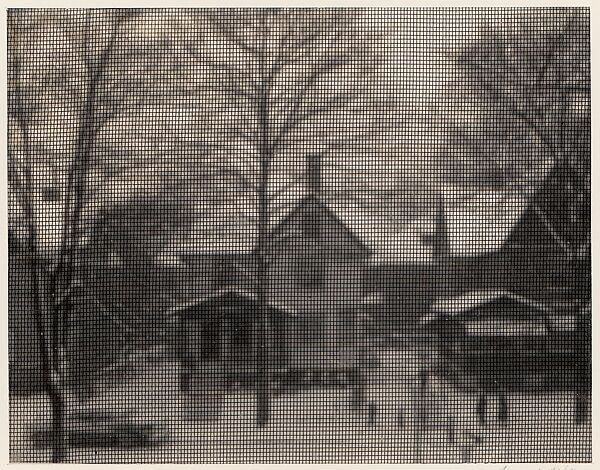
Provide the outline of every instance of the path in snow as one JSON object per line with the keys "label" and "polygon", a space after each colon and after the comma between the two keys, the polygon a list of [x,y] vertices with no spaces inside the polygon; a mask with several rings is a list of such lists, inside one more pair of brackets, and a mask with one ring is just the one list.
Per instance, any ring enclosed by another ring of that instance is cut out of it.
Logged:
{"label": "path in snow", "polygon": [[[165,368],[144,373],[128,387],[114,390],[97,402],[99,407],[129,411],[143,421],[161,422],[170,433],[167,443],[151,449],[126,450],[96,449],[71,451],[72,462],[141,462],[232,463],[411,463],[415,457],[415,442],[412,425],[417,371],[417,356],[409,351],[382,354],[379,368],[370,381],[368,398],[377,403],[378,411],[374,425],[370,426],[349,412],[349,393],[343,390],[305,391],[274,398],[272,420],[265,429],[257,429],[254,424],[254,396],[246,391],[225,396],[222,415],[218,421],[207,423],[188,420],[183,397],[177,389],[177,368]],[[509,396],[512,413],[506,426],[500,426],[494,420],[485,428],[480,428],[475,419],[473,400],[465,410],[466,396],[454,395],[452,400],[431,407],[431,425],[421,437],[421,462],[461,463],[463,457],[460,446],[448,444],[442,420],[448,410],[453,411],[460,427],[477,431],[483,441],[473,449],[472,460],[479,462],[566,462],[585,461],[591,459],[591,423],[576,427],[572,419],[573,399],[570,393],[541,396]],[[45,397],[27,398],[12,398],[10,402],[11,461],[43,461],[49,458],[48,452],[32,449],[27,429],[49,420],[49,408]]]}

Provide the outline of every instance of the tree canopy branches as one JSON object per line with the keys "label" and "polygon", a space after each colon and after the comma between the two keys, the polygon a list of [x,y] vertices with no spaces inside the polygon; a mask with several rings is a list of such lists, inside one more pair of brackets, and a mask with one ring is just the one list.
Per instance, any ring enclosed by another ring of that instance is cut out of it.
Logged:
{"label": "tree canopy branches", "polygon": [[[589,17],[586,11],[579,9],[542,9],[524,16],[521,24],[509,31],[499,29],[489,30],[483,37],[461,51],[455,59],[460,76],[453,89],[451,98],[457,106],[464,105],[468,117],[463,122],[455,119],[447,123],[448,135],[446,151],[442,155],[453,168],[473,168],[475,183],[486,182],[482,177],[487,170],[495,186],[503,190],[523,192],[531,198],[544,180],[546,190],[545,203],[535,202],[537,212],[548,226],[549,231],[570,256],[581,251],[579,246],[586,243],[585,233],[589,233],[590,169],[590,84]],[[459,170],[451,175],[466,174]]]}

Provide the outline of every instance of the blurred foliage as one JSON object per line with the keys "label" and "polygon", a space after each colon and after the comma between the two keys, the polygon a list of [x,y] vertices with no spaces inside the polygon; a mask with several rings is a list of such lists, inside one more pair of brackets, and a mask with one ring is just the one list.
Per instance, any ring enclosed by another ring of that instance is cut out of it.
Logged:
{"label": "blurred foliage", "polygon": [[[566,164],[561,176],[578,182],[579,191],[589,191],[589,150],[584,147],[589,138],[590,118],[590,76],[589,13],[583,9],[545,8],[526,10],[506,25],[495,25],[487,28],[481,38],[459,51],[455,58],[457,78],[445,96],[458,113],[449,113],[446,124],[448,138],[446,151],[440,155],[450,170],[448,174],[450,178],[463,179],[465,184],[530,191],[545,177],[549,167]],[[575,173],[567,173],[567,167]]]}

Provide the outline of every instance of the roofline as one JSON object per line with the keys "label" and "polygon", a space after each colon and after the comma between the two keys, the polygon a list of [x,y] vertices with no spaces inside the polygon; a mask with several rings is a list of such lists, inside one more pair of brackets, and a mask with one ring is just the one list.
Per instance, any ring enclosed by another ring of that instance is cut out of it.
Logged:
{"label": "roofline", "polygon": [[[498,253],[502,251],[507,244],[511,236],[524,218],[528,211],[532,211],[538,219],[542,219],[537,209],[536,199],[544,192],[552,177],[557,170],[558,166],[555,162],[550,167],[546,169],[544,175],[530,191],[526,191],[524,195],[526,202],[518,218],[508,232],[506,237],[502,243],[497,247],[493,249],[471,255],[457,254],[452,253],[452,245],[450,245],[449,254],[451,258],[461,258],[465,259],[472,258],[477,258]],[[557,241],[552,233],[550,233],[555,243],[562,247]],[[447,210],[447,206],[444,204],[444,214]]]}
{"label": "roofline", "polygon": [[384,259],[371,259],[367,264],[367,268],[395,268],[399,269],[412,268],[432,268],[436,267],[439,263],[437,260],[424,258],[422,259],[410,259],[407,258],[403,259],[394,260]]}
{"label": "roofline", "polygon": [[[322,198],[309,194],[305,194],[297,200],[295,204],[290,205],[290,209],[287,213],[278,223],[270,225],[268,232],[268,237],[272,238],[276,229],[281,226],[298,212],[302,203],[310,198],[316,199],[319,203],[329,214],[333,218],[342,226],[347,230],[353,240],[359,244],[370,256],[373,254],[373,249],[366,244],[346,223],[344,223],[327,202],[323,201]],[[239,250],[224,250],[220,251],[210,250],[189,250],[195,246],[192,243],[189,247],[184,244],[178,247],[177,251],[179,255],[187,256],[202,255],[210,256],[211,255],[229,255],[250,256],[256,253],[258,249],[258,245],[255,241],[249,249]]]}
{"label": "roofline", "polygon": [[[191,307],[205,303],[211,300],[220,298],[230,294],[235,294],[252,300],[256,302],[257,300],[257,294],[249,290],[242,289],[235,287],[228,287],[230,288],[221,289],[198,298],[189,301],[175,307],[170,308],[166,313],[170,316],[177,316]],[[289,308],[282,304],[270,301],[267,301],[266,306],[271,309],[293,314],[293,313]]]}
{"label": "roofline", "polygon": [[[431,314],[426,316],[423,320],[430,319],[433,317],[437,318],[442,315],[453,317],[464,315],[468,315],[468,312],[480,307],[491,303],[497,300],[507,298],[531,307],[535,309],[540,313],[551,314],[553,310],[542,303],[508,291],[497,291],[497,295],[495,297],[487,299],[477,304],[456,312],[441,310],[435,306],[443,299],[439,299],[431,306]],[[467,294],[491,292],[492,293],[496,291],[470,291],[469,293],[465,294],[447,297],[444,300],[455,299],[459,299],[466,296]]]}
{"label": "roofline", "polygon": [[[318,197],[312,194],[306,194],[300,198],[293,208],[283,217],[281,221],[269,229],[269,236],[272,236],[274,231],[281,226],[293,216],[299,210],[302,203],[310,198],[316,199],[321,206],[341,225],[347,230],[353,240],[354,240],[364,248],[370,256],[373,250],[345,223],[344,223],[330,206],[320,197]],[[258,248],[257,246],[254,250]]]}

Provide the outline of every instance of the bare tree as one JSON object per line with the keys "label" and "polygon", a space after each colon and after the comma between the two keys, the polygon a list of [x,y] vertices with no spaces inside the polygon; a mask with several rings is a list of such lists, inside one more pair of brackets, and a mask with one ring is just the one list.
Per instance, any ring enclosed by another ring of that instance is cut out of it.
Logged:
{"label": "bare tree", "polygon": [[223,131],[215,131],[218,148],[226,142],[241,142],[254,153],[257,160],[236,165],[229,162],[217,163],[218,170],[236,177],[240,185],[256,196],[257,208],[256,286],[259,309],[256,346],[258,374],[257,395],[257,421],[260,427],[268,422],[270,413],[269,368],[269,322],[265,306],[268,285],[267,272],[266,245],[271,217],[271,205],[278,195],[298,183],[298,175],[290,177],[282,188],[273,185],[277,162],[285,161],[298,174],[298,159],[312,152],[324,156],[342,148],[349,148],[372,130],[374,98],[365,92],[372,86],[367,77],[377,67],[377,56],[371,53],[372,39],[361,26],[361,14],[353,10],[317,10],[259,9],[246,11],[229,9],[216,11],[205,11],[195,16],[195,31],[190,50],[196,59],[198,69],[196,90],[217,101],[223,116],[234,116],[228,120],[211,117]]}
{"label": "bare tree", "polygon": [[[9,145],[8,157],[9,189],[15,196],[17,207],[10,207],[14,211],[22,210],[28,245],[38,339],[42,360],[44,386],[52,405],[53,462],[64,461],[67,452],[68,368],[65,352],[69,321],[69,298],[79,280],[82,261],[79,256],[91,222],[86,213],[102,179],[101,172],[111,166],[97,160],[97,139],[102,127],[123,113],[141,104],[145,87],[139,80],[148,78],[134,67],[133,55],[138,54],[137,64],[142,68],[154,65],[139,59],[139,52],[133,48],[119,49],[119,37],[132,23],[137,12],[129,10],[10,10],[8,14],[9,34]],[[50,175],[39,174],[42,168],[51,168]],[[59,129],[55,136],[49,136],[51,129]]]}
{"label": "bare tree", "polygon": [[[546,203],[534,200],[534,209],[544,222],[549,232],[575,265],[583,287],[589,275],[590,245],[590,133],[591,129],[590,86],[589,10],[584,9],[554,8],[527,10],[516,27],[508,31],[496,28],[486,31],[483,37],[457,53],[456,61],[459,79],[451,91],[458,117],[461,109],[470,117],[448,123],[448,152],[443,155],[456,172],[448,172],[470,185],[494,186],[509,191],[518,191],[530,197],[545,179],[549,180],[547,186]],[[463,179],[470,174],[472,180]]]}

